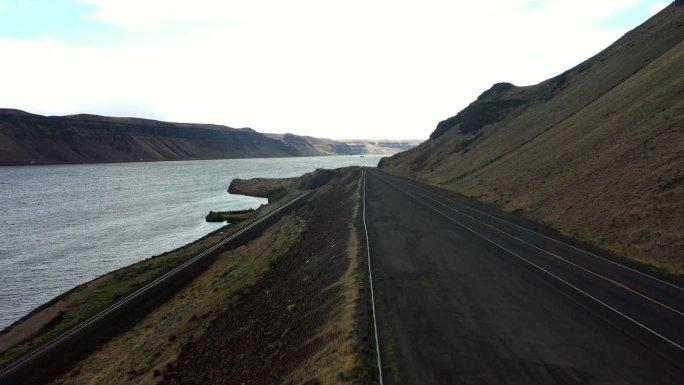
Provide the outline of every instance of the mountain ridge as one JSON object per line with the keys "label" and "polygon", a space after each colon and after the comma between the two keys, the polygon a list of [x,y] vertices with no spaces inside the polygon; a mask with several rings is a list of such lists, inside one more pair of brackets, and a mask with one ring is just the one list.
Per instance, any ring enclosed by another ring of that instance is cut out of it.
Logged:
{"label": "mountain ridge", "polygon": [[[15,109],[0,109],[0,165],[53,164],[176,160],[244,158],[343,155],[359,155],[373,152],[364,145],[355,147],[343,142],[290,134],[262,134],[250,128],[235,128],[213,124],[178,123],[131,117],[111,117],[89,114],[79,114],[63,116],[43,116]],[[392,154],[405,148],[385,152]]]}

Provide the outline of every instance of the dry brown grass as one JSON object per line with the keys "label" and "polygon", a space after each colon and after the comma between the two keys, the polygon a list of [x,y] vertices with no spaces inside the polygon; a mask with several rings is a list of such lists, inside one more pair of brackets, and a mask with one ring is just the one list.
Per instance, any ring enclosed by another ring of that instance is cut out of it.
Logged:
{"label": "dry brown grass", "polygon": [[355,334],[357,329],[357,303],[361,294],[358,273],[361,247],[354,224],[359,215],[361,179],[355,187],[353,198],[355,202],[353,218],[349,228],[347,255],[349,264],[343,276],[332,286],[341,287],[338,296],[330,301],[338,304],[327,317],[327,322],[311,340],[326,341],[324,345],[312,356],[307,359],[300,367],[296,368],[284,379],[283,383],[292,383],[301,384],[310,383],[333,384],[350,384],[354,377],[354,371],[360,364],[358,342]]}
{"label": "dry brown grass", "polygon": [[305,227],[303,220],[291,215],[283,218],[257,239],[239,248],[221,254],[213,265],[194,280],[191,284],[146,317],[129,331],[104,345],[55,382],[55,384],[155,384],[160,383],[167,370],[167,365],[176,360],[184,344],[190,343],[204,332],[214,319],[221,314],[236,301],[241,292],[256,281],[269,267],[270,263],[288,250],[294,243]]}

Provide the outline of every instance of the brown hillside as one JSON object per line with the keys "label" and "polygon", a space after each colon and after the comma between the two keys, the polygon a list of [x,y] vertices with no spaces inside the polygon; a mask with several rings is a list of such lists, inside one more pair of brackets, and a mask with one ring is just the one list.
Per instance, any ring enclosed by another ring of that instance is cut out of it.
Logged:
{"label": "brown hillside", "polygon": [[684,274],[684,3],[677,1],[594,57],[558,76],[533,86],[519,87],[504,83],[495,85],[464,110],[439,124],[429,140],[413,150],[399,154],[382,162],[381,167],[396,173],[423,180],[500,206],[508,210],[520,210],[526,215],[554,226],[565,233],[614,251]]}
{"label": "brown hillside", "polygon": [[[17,164],[114,162],[204,159],[330,155],[310,144],[306,137],[288,135],[289,141],[274,139],[247,128],[237,129],[219,125],[173,123],[134,118],[117,118],[92,115],[75,115],[59,117],[47,117],[9,109],[0,109],[0,165]],[[341,145],[337,154],[347,154],[345,145]]]}

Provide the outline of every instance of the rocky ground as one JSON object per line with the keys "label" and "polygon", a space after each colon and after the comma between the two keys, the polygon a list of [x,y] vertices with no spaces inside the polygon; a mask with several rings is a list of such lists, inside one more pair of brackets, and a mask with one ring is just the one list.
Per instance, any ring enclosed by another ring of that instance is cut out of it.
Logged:
{"label": "rocky ground", "polygon": [[304,383],[308,384],[360,382],[367,377],[363,339],[356,332],[363,328],[363,296],[358,289],[365,278],[363,266],[358,263],[360,246],[356,223],[360,220],[358,213],[360,172],[355,170],[338,174],[312,197],[308,206],[302,210],[308,224],[299,241],[290,251],[273,262],[269,271],[242,296],[235,305],[223,312],[200,338],[185,346],[178,360],[171,367],[164,380],[166,384],[253,384]]}

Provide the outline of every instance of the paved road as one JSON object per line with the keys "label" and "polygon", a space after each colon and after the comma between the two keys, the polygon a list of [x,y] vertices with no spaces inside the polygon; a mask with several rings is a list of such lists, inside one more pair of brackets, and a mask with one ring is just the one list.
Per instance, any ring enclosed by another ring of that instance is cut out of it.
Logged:
{"label": "paved road", "polygon": [[612,257],[598,250],[588,250],[544,227],[437,189],[373,170],[366,176],[366,216],[384,384],[684,384],[684,284],[617,257]]}

